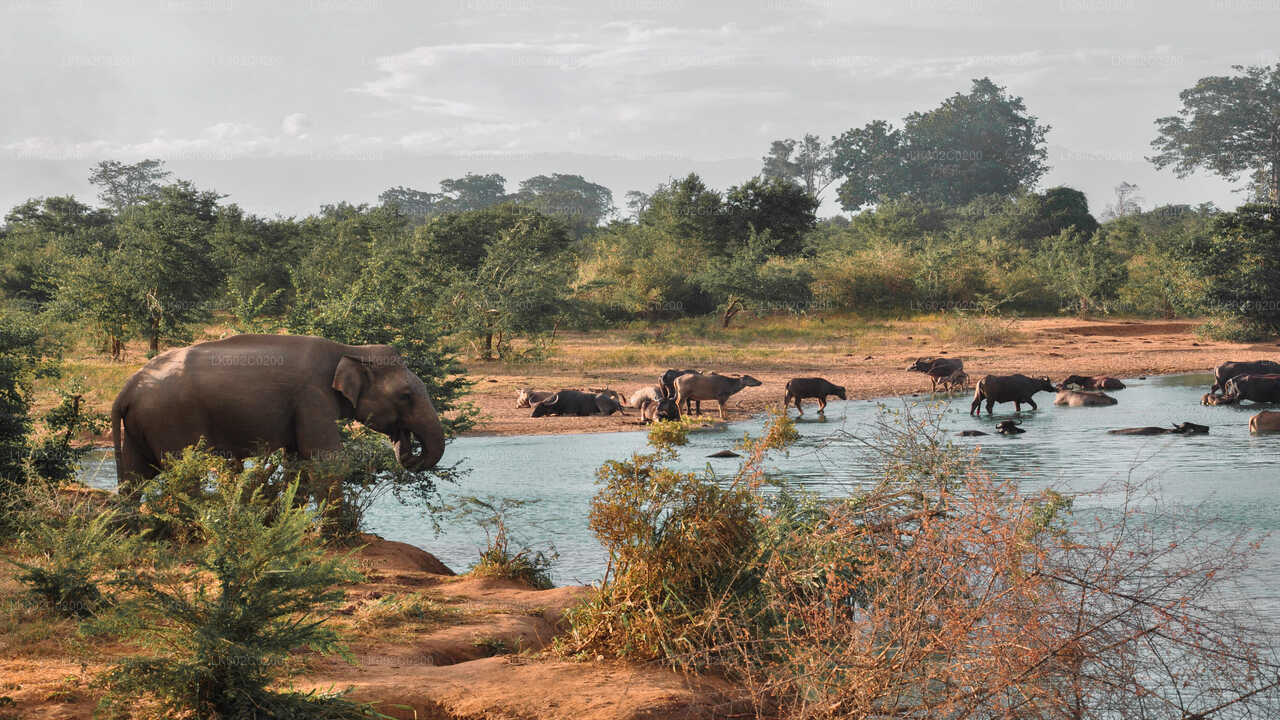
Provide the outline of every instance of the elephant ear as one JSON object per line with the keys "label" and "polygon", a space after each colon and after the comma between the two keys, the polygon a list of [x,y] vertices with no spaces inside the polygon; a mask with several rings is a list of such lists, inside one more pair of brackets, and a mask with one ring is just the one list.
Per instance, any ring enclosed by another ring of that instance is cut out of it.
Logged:
{"label": "elephant ear", "polygon": [[359,398],[371,380],[370,371],[361,359],[351,356],[343,356],[336,368],[331,387],[342,394],[351,404],[353,408],[357,406]]}

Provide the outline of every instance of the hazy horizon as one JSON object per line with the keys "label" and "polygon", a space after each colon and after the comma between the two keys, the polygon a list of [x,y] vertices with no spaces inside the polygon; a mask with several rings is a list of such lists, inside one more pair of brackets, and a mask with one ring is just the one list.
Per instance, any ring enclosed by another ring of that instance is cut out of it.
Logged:
{"label": "hazy horizon", "polygon": [[[1139,0],[1060,0],[1032,3],[992,0],[910,0],[891,10],[871,4],[774,0],[737,5],[673,0],[614,0],[604,3],[544,3],[531,0],[472,0],[414,5],[372,0],[302,0],[258,6],[232,0],[174,0],[119,7],[75,1],[10,0],[2,6],[4,93],[13,99],[0,135],[0,207],[7,210],[28,197],[69,193],[93,201],[88,168],[102,159],[162,158],[173,173],[259,214],[304,215],[334,201],[374,202],[379,192],[396,184],[435,191],[439,180],[472,172],[501,172],[511,190],[532,174],[573,173],[609,187],[620,207],[625,195],[695,171],[720,190],[754,176],[772,140],[814,133],[826,138],[878,118],[899,123],[908,112],[928,109],[985,75],[1025,99],[1028,110],[1048,126],[1049,171],[1039,186],[1069,185],[1085,191],[1095,215],[1112,201],[1112,188],[1121,181],[1139,184],[1146,206],[1209,201],[1230,209],[1244,200],[1232,184],[1204,173],[1182,180],[1145,162],[1156,118],[1176,112],[1179,92],[1203,76],[1228,73],[1232,64],[1274,64],[1277,52],[1268,45],[1280,20],[1280,0],[1225,0],[1159,3]],[[838,213],[833,187],[826,192],[822,215]]]}

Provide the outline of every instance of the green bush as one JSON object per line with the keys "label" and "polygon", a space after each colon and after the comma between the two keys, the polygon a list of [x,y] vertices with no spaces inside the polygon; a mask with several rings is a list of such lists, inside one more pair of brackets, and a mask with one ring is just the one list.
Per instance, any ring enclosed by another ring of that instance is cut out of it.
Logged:
{"label": "green bush", "polygon": [[449,509],[459,517],[477,522],[486,534],[486,545],[470,572],[476,576],[497,577],[519,581],[537,589],[548,589],[554,586],[549,572],[558,556],[553,545],[546,550],[539,550],[519,542],[512,536],[509,521],[524,508],[538,501],[509,498],[481,498],[466,496],[460,498],[458,504]]}
{"label": "green bush", "polygon": [[334,696],[271,689],[283,676],[290,653],[305,647],[316,651],[346,653],[339,635],[323,621],[345,596],[340,584],[359,579],[346,557],[326,557],[318,529],[317,514],[295,504],[296,485],[289,485],[271,502],[242,477],[221,485],[213,496],[189,509],[204,544],[194,549],[187,563],[155,571],[141,571],[127,583],[138,599],[132,619],[148,652],[122,660],[98,679],[107,692],[102,705],[107,713],[133,715],[140,705],[153,708],[155,716],[186,716],[228,718],[338,718],[367,716],[365,709]]}
{"label": "green bush", "polygon": [[138,543],[123,532],[118,516],[86,501],[66,501],[53,492],[32,499],[24,512],[20,540],[29,553],[21,559],[8,559],[22,571],[18,577],[36,602],[66,617],[89,618],[114,602],[110,592],[104,592],[104,585],[112,585],[118,580],[113,573],[127,563],[137,563]]}

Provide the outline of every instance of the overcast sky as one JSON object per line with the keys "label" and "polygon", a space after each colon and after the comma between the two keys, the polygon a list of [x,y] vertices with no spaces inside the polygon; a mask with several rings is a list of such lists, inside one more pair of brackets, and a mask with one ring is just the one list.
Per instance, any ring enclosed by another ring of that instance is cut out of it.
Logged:
{"label": "overcast sky", "polygon": [[[985,74],[1024,99],[1030,112],[1052,127],[1048,135],[1050,171],[1041,187],[1064,184],[1085,190],[1096,213],[1112,200],[1112,187],[1122,180],[1139,184],[1147,204],[1212,201],[1231,208],[1243,199],[1228,182],[1205,174],[1180,180],[1147,164],[1155,118],[1176,112],[1178,91],[1233,64],[1275,64],[1280,36],[1280,0],[905,0],[870,2],[783,0],[598,0],[578,3],[535,0],[454,0],[400,4],[386,0],[171,0],[149,3],[113,3],[90,0],[0,0],[0,209],[34,196],[72,193],[91,200],[87,169],[101,159],[163,158],[174,172],[259,214],[302,215],[334,201],[373,202],[381,190],[397,184],[435,191],[439,180],[469,171],[502,173],[513,192],[521,179],[538,173],[577,173],[611,188],[619,206],[625,193],[695,171],[720,189],[756,174],[771,140],[812,132],[828,137],[880,117],[897,122],[910,111],[928,109]],[[830,189],[824,215],[837,212]]]}

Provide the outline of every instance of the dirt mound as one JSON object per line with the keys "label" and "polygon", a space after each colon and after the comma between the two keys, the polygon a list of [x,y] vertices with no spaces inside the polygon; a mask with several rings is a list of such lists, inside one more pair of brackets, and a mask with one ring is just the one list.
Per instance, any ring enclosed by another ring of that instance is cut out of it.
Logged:
{"label": "dirt mound", "polygon": [[431,554],[417,547],[406,543],[386,540],[376,535],[362,534],[361,541],[364,545],[357,554],[358,558],[373,570],[390,573],[403,572],[424,572],[439,575],[453,576],[457,574]]}

